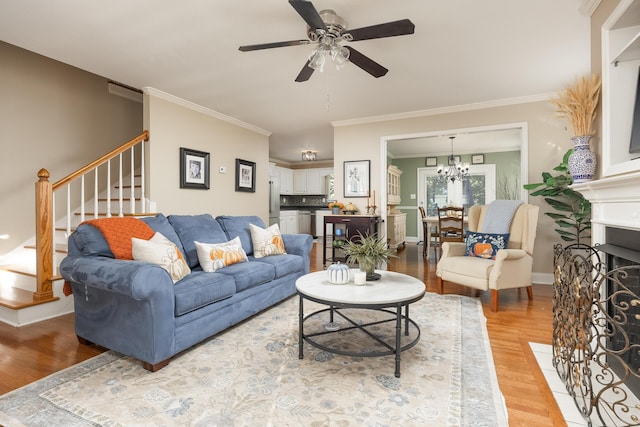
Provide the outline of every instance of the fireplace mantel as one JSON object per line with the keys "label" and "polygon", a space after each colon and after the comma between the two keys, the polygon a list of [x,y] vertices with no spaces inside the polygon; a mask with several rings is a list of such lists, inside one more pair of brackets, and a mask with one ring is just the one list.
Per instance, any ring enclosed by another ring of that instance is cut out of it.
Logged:
{"label": "fireplace mantel", "polygon": [[612,176],[584,183],[572,185],[572,188],[585,196],[592,204],[592,228],[593,243],[604,243],[604,227],[611,226],[635,230],[640,230],[640,171],[622,175]]}

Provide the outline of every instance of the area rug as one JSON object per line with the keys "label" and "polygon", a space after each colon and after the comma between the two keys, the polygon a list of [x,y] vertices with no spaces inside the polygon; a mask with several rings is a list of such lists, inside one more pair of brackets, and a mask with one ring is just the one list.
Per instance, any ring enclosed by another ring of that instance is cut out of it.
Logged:
{"label": "area rug", "polygon": [[[394,377],[395,356],[349,357],[323,351],[305,343],[303,360],[298,358],[298,297],[293,297],[173,358],[169,365],[155,373],[144,370],[140,362],[113,352],[108,352],[0,397],[0,424],[6,426],[342,426],[507,426],[506,411],[498,385],[481,305],[478,300],[467,297],[427,293],[422,300],[410,306],[410,316],[421,328],[421,341],[401,354],[401,377]],[[305,314],[322,307],[305,301]],[[357,344],[358,337],[354,335],[348,339],[365,349],[366,343]],[[330,320],[318,317],[319,327]],[[360,310],[358,316],[364,321],[365,311]]]}

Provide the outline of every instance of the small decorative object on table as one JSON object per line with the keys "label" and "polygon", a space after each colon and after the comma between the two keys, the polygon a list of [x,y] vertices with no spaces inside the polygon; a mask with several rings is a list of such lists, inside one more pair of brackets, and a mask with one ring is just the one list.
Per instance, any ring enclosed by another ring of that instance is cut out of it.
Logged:
{"label": "small decorative object on table", "polygon": [[330,201],[328,205],[329,209],[331,209],[332,213],[332,214],[337,215],[335,214],[340,214],[340,210],[344,208],[344,204],[336,201]]}
{"label": "small decorative object on table", "polygon": [[350,214],[352,215],[357,213],[358,209],[353,203],[350,202],[345,205],[344,210],[343,212],[346,214]]}
{"label": "small decorative object on table", "polygon": [[380,280],[381,275],[375,272],[375,268],[380,264],[386,264],[390,257],[396,257],[394,248],[390,248],[387,244],[386,239],[377,237],[377,235],[369,235],[363,236],[360,232],[359,235],[347,241],[343,246],[343,250],[347,258],[347,262],[350,264],[358,263],[360,270],[367,272],[366,281]]}
{"label": "small decorative object on table", "polygon": [[349,282],[351,273],[350,272],[350,268],[346,265],[339,262],[329,266],[327,270],[328,274],[329,282],[333,284],[345,284]]}

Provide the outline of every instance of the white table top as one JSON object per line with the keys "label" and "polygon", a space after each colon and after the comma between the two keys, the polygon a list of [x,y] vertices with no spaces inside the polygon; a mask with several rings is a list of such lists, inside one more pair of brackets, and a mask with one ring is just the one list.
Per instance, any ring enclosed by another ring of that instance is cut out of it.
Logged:
{"label": "white table top", "polygon": [[[319,271],[305,275],[297,279],[296,286],[299,293],[328,303],[359,304],[365,305],[382,304],[393,304],[410,300],[421,297],[425,292],[425,283],[415,278],[401,273],[375,270],[381,275],[380,280],[367,282],[363,285],[355,285],[352,279],[348,284],[338,285],[329,283],[327,271]],[[352,277],[357,269],[351,269]]]}

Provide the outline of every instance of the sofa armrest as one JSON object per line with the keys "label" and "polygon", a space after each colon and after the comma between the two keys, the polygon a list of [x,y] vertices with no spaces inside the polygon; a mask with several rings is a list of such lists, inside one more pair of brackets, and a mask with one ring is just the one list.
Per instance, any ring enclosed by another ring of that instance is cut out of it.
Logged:
{"label": "sofa armrest", "polygon": [[289,254],[301,255],[304,259],[304,273],[306,274],[310,272],[310,255],[313,243],[313,239],[311,235],[305,234],[283,234],[282,236],[286,252]]}
{"label": "sofa armrest", "polygon": [[128,260],[121,260],[97,256],[91,257],[82,256],[78,257],[67,257],[60,263],[60,272],[63,278],[69,282],[84,285],[130,297],[136,300],[141,300],[160,297],[174,299],[173,283],[167,271],[161,267],[150,263]]}
{"label": "sofa armrest", "polygon": [[466,244],[462,242],[442,242],[442,250],[441,259],[451,257],[464,256],[466,252]]}
{"label": "sofa armrest", "polygon": [[169,275],[163,268],[149,263],[127,260],[120,260],[96,256],[71,257],[64,258],[60,268],[61,275],[73,286],[76,334],[83,339],[154,365],[166,360],[174,354],[175,344],[175,296],[174,285]]}

